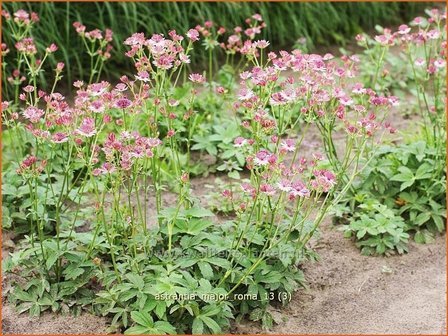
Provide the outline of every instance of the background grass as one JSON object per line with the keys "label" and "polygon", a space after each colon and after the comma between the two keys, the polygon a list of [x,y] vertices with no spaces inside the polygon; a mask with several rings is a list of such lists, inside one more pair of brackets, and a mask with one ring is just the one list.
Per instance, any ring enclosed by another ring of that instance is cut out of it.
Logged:
{"label": "background grass", "polygon": [[[376,3],[372,2],[348,3],[315,3],[307,2],[297,3],[289,2],[235,3],[221,2],[217,3],[189,2],[116,3],[98,2],[83,3],[79,2],[65,3],[4,3],[3,8],[12,12],[20,8],[34,11],[39,14],[41,21],[37,24],[33,34],[36,40],[43,47],[54,41],[59,48],[55,58],[48,63],[54,68],[56,61],[64,61],[66,65],[65,77],[67,85],[77,79],[86,78],[88,69],[88,59],[83,52],[83,47],[72,26],[73,21],[79,21],[86,25],[87,29],[100,28],[111,28],[114,32],[114,47],[112,60],[105,66],[105,77],[111,80],[124,73],[131,70],[131,64],[124,55],[125,49],[121,41],[135,32],[144,32],[148,35],[157,32],[167,32],[172,29],[183,32],[209,19],[229,29],[244,23],[244,19],[257,12],[264,17],[267,27],[260,38],[268,39],[277,48],[291,48],[298,38],[305,37],[309,48],[334,44],[343,45],[363,29],[371,30],[376,24],[393,25],[409,20],[424,8],[432,6],[432,3]],[[11,47],[11,41],[6,30],[2,30],[2,40]],[[196,55],[192,61],[200,65],[205,59],[205,55]]]}

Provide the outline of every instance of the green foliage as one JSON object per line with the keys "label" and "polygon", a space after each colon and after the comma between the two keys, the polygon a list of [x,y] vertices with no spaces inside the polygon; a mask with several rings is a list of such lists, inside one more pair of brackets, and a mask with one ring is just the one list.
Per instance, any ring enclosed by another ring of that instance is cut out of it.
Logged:
{"label": "green foliage", "polygon": [[347,213],[352,215],[348,218],[349,224],[344,226],[344,230],[349,237],[356,233],[357,244],[365,254],[371,254],[376,247],[375,252],[381,254],[394,249],[401,253],[406,250],[407,233],[412,233],[415,241],[419,243],[427,243],[432,241],[436,233],[441,233],[445,231],[446,205],[445,152],[421,139],[413,142],[396,146],[382,146],[378,149],[377,154],[363,172],[351,195],[340,206],[336,213],[340,218],[347,217]]}
{"label": "green foliage", "polygon": [[236,149],[232,141],[241,134],[237,124],[232,120],[226,126],[214,125],[208,135],[201,135],[197,134],[193,136],[192,142],[194,143],[191,149],[204,151],[213,156],[218,160],[218,165],[217,170],[229,172],[235,170],[241,170],[241,168],[245,162],[245,158],[241,151]]}
{"label": "green foliage", "polygon": [[[312,254],[308,251],[298,247],[299,235],[292,233],[284,243],[265,251],[261,259],[265,237],[269,230],[268,222],[245,232],[237,230],[235,222],[228,222],[218,226],[212,224],[211,211],[198,207],[192,207],[175,214],[176,208],[165,208],[160,215],[163,223],[175,222],[172,229],[172,251],[166,250],[166,242],[169,236],[170,225],[149,229],[148,235],[138,235],[132,240],[124,240],[122,247],[125,253],[108,244],[103,238],[102,227],[84,233],[61,231],[61,249],[57,248],[55,239],[47,239],[42,249],[28,240],[21,243],[30,247],[12,254],[5,262],[5,272],[19,272],[26,283],[16,283],[9,298],[21,312],[29,311],[30,315],[37,316],[45,310],[64,311],[71,310],[78,314],[83,307],[112,318],[110,331],[123,331],[127,334],[150,334],[221,333],[229,330],[231,320],[246,318],[262,322],[267,329],[273,323],[267,308],[275,301],[285,305],[296,288],[305,285],[304,275],[297,265]],[[287,223],[280,223],[276,237],[282,236],[288,229]],[[232,250],[236,237],[241,237],[244,243],[238,250]],[[119,274],[115,273],[110,256],[111,250],[115,255],[115,261]],[[38,256],[45,253],[46,264],[41,268]],[[62,261],[60,270],[55,266]]]}
{"label": "green foliage", "polygon": [[[4,264],[4,271],[12,273],[19,273],[22,280],[14,284],[9,300],[16,305],[19,313],[29,311],[30,316],[39,316],[43,311],[50,310],[54,312],[66,312],[70,311],[75,314],[79,314],[82,307],[90,305],[95,296],[92,286],[92,280],[96,270],[94,263],[86,258],[85,252],[80,250],[80,245],[86,243],[86,239],[90,234],[90,240],[93,233],[68,233],[64,234],[67,238],[61,240],[59,248],[55,239],[45,241],[42,248],[28,238],[20,243],[26,248],[11,254]],[[46,259],[45,266],[39,262],[43,254]]]}
{"label": "green foliage", "polygon": [[408,251],[407,246],[409,234],[405,232],[407,228],[403,218],[395,214],[395,211],[382,204],[372,199],[365,199],[359,207],[359,211],[354,213],[354,216],[348,225],[344,225],[343,228],[345,237],[355,236],[357,241],[356,245],[361,248],[361,253],[365,255],[378,254],[388,254],[396,251],[401,254]]}

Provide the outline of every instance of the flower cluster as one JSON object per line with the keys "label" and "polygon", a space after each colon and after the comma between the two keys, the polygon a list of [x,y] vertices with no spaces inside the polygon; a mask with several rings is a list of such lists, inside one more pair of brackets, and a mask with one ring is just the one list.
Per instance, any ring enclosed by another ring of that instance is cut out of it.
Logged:
{"label": "flower cluster", "polygon": [[98,29],[94,29],[90,31],[86,31],[86,26],[77,21],[72,24],[78,34],[84,41],[90,56],[96,55],[100,56],[102,60],[106,60],[112,57],[110,53],[112,49],[113,33],[111,29],[107,29],[103,32]]}
{"label": "flower cluster", "polygon": [[21,27],[25,26],[29,26],[39,21],[39,17],[37,13],[33,12],[29,13],[22,9],[20,9],[15,12],[14,12],[12,16],[11,15],[7,10],[3,10],[2,9],[1,14],[7,21],[12,20],[19,26]]}
{"label": "flower cluster", "polygon": [[[240,53],[244,55],[257,55],[257,48],[262,49],[266,48],[270,43],[264,40],[254,41],[257,35],[261,34],[262,30],[266,25],[261,15],[259,14],[255,14],[250,17],[246,19],[245,22],[248,27],[244,29],[240,26],[235,27],[232,32],[228,37],[226,41],[219,44],[221,48],[225,50],[229,54],[233,54]],[[222,33],[226,31],[221,29]]]}
{"label": "flower cluster", "polygon": [[133,58],[138,72],[137,78],[144,81],[150,81],[149,73],[157,72],[157,69],[166,70],[177,70],[181,65],[190,63],[190,59],[188,54],[191,48],[191,43],[198,41],[198,34],[196,30],[192,29],[187,32],[187,38],[190,42],[186,48],[181,45],[184,40],[184,36],[180,35],[175,31],[170,31],[167,38],[160,34],[153,34],[148,40],[143,33],[136,33],[125,40],[124,44],[130,46],[131,49],[126,53],[127,56]]}
{"label": "flower cluster", "polygon": [[[420,56],[410,60],[418,68],[425,69],[429,75],[433,75],[434,73],[443,71],[446,66],[446,41],[445,37],[446,25],[446,12],[442,13],[439,9],[433,9],[428,12],[429,18],[417,17],[411,22],[409,26],[405,24],[400,25],[395,32],[387,28],[383,30],[383,34],[374,37],[375,42],[384,47],[400,46],[405,53],[412,54],[415,50],[426,45],[427,50],[426,57]],[[367,46],[368,42],[366,36],[358,35],[357,40],[360,45]]]}

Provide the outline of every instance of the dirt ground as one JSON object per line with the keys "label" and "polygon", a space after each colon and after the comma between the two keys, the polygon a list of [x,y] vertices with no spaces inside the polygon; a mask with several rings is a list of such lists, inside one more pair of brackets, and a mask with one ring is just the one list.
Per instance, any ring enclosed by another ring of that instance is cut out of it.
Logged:
{"label": "dirt ground", "polygon": [[[421,245],[411,242],[409,253],[401,256],[381,257],[363,257],[351,241],[342,237],[342,233],[338,231],[327,222],[323,225],[321,238],[316,244],[316,248],[321,258],[319,262],[305,265],[304,270],[310,289],[297,291],[288,307],[273,312],[279,323],[269,332],[277,334],[325,334],[329,333],[362,334],[446,334],[446,236],[439,236],[433,244]],[[258,326],[246,326],[238,327],[239,332],[248,333],[262,332]]]}
{"label": "dirt ground", "polygon": [[[446,334],[446,245],[445,236],[439,236],[433,244],[423,245],[411,243],[409,253],[402,256],[380,257],[367,257],[360,255],[359,250],[327,221],[322,228],[321,238],[315,243],[315,247],[322,259],[318,262],[304,265],[304,269],[310,288],[306,290],[300,290],[295,293],[289,306],[273,312],[278,324],[269,332],[279,334],[322,334],[326,333],[381,334]],[[31,318],[26,314],[18,315],[10,304],[5,304],[2,310],[4,334],[42,334],[46,333],[69,334],[92,333],[98,334],[106,332],[107,319],[86,314],[76,317],[45,314],[39,318]],[[253,323],[246,323],[236,326],[236,333],[262,333],[261,327]]]}

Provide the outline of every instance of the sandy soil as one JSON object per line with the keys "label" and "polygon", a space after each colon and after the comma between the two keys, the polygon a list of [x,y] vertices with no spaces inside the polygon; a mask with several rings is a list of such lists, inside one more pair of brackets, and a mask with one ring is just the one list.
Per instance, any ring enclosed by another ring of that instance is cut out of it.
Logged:
{"label": "sandy soil", "polygon": [[[321,258],[320,262],[303,265],[310,289],[296,291],[289,306],[280,310],[274,310],[273,314],[280,323],[270,333],[289,334],[295,333],[308,334],[324,333],[425,334],[446,334],[446,245],[445,236],[439,236],[434,243],[426,245],[411,244],[409,253],[402,256],[380,257],[367,257],[360,255],[359,251],[350,240],[343,238],[342,233],[336,230],[327,221],[322,228],[321,238],[313,244]],[[46,313],[39,318],[31,318],[26,314],[18,315],[10,305],[6,304],[2,309],[4,334],[45,333],[71,334],[82,333],[106,333],[107,319],[93,316],[86,313],[77,318]],[[246,323],[235,327],[237,333],[259,333],[263,332],[259,326],[253,323]]]}
{"label": "sandy soil", "polygon": [[[411,243],[409,253],[401,256],[381,257],[368,257],[360,255],[359,251],[350,240],[343,238],[341,233],[327,222],[322,226],[322,236],[315,246],[321,257],[320,262],[304,265],[304,269],[310,288],[296,292],[289,306],[280,311],[274,311],[274,315],[281,322],[269,332],[279,334],[325,334],[329,333],[362,334],[446,334],[446,236],[439,236],[433,244],[425,245]],[[238,327],[238,332],[249,333],[263,332],[257,325]]]}

